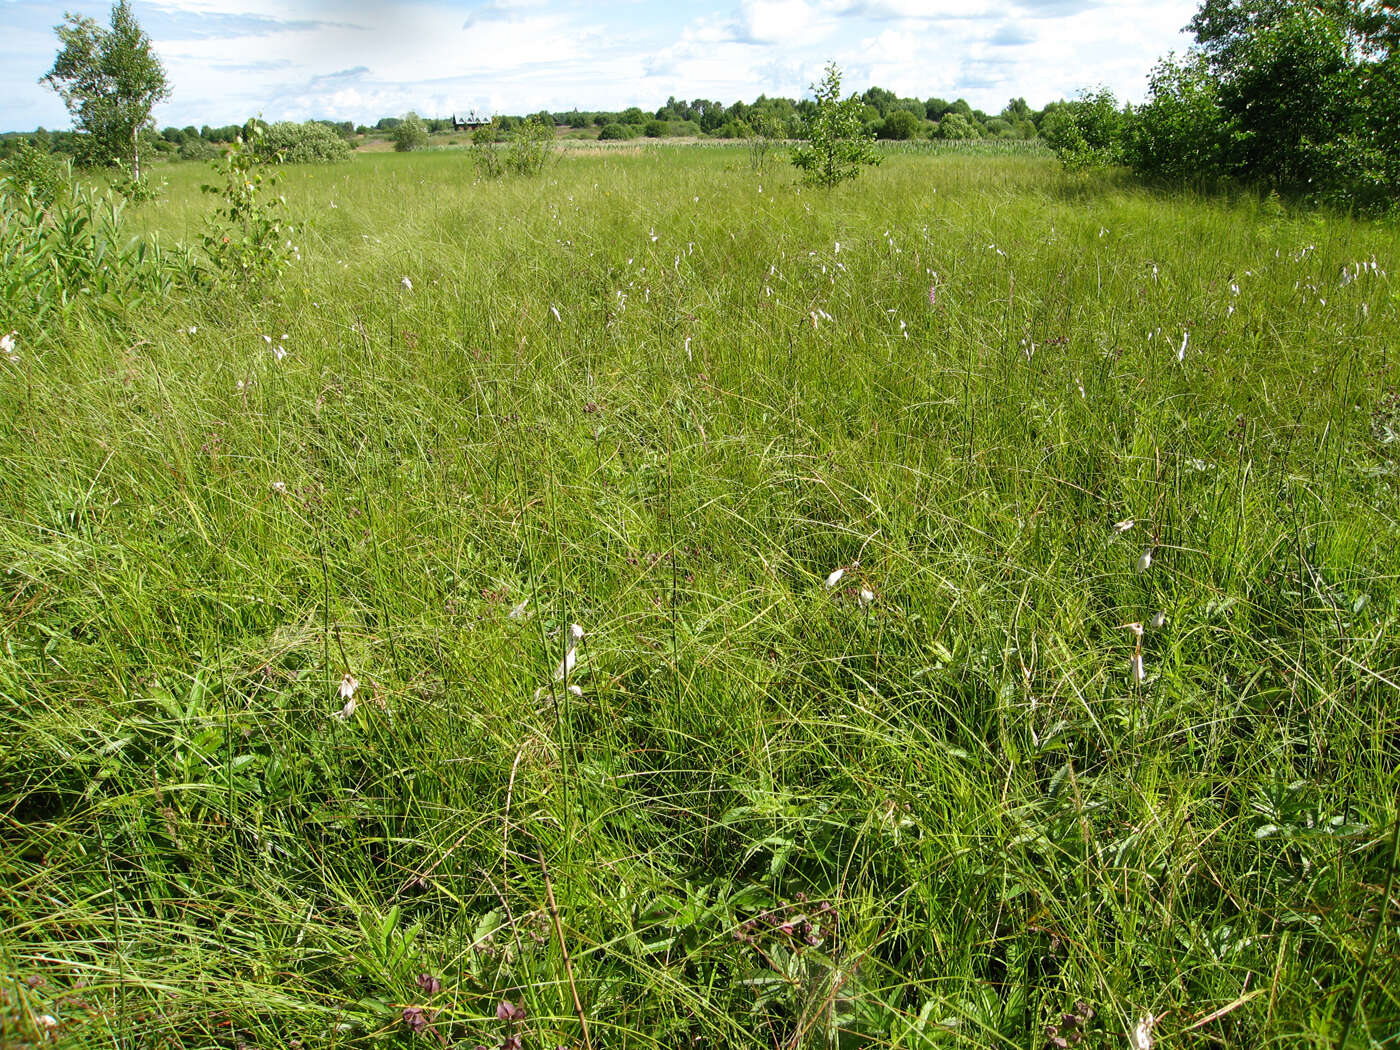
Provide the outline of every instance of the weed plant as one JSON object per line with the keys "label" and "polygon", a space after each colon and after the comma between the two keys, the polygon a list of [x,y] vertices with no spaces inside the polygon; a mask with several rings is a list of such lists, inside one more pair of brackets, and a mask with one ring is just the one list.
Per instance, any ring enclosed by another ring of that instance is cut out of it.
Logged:
{"label": "weed plant", "polygon": [[[1400,934],[1394,875],[1400,745],[1397,647],[1397,231],[1256,201],[1149,194],[1108,177],[1070,178],[1043,156],[891,155],[857,185],[818,193],[749,172],[738,149],[568,154],[539,180],[478,181],[466,152],[363,156],[340,168],[285,169],[303,257],[260,294],[231,287],[135,303],[116,332],[75,310],[14,319],[13,353],[0,360],[0,815],[0,1042],[7,1047],[1124,1047],[1303,1047],[1350,1046],[1400,1046]],[[171,168],[167,198],[135,218],[178,239],[199,228],[198,172]]]}

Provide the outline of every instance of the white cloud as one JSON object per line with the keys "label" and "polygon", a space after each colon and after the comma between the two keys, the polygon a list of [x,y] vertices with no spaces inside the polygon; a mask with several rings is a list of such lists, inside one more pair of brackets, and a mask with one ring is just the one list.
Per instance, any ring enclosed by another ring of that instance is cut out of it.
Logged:
{"label": "white cloud", "polygon": [[[268,119],[323,117],[368,122],[412,108],[434,117],[474,107],[513,113],[550,109],[655,108],[669,95],[749,101],[760,93],[801,96],[832,59],[845,70],[844,90],[859,91],[873,83],[910,97],[965,97],[976,107],[995,111],[1014,95],[1038,105],[1102,81],[1125,98],[1140,98],[1156,58],[1187,43],[1177,32],[1192,15],[1196,0],[1001,0],[731,0],[683,9],[646,0],[605,6],[568,0],[135,0],[136,15],[153,38],[174,86],[173,99],[155,112],[158,124],[229,124],[260,112]],[[5,0],[0,9],[0,127],[66,126],[67,117],[53,92],[36,84],[57,51],[50,0]],[[71,0],[78,12],[105,20],[111,0]]]}

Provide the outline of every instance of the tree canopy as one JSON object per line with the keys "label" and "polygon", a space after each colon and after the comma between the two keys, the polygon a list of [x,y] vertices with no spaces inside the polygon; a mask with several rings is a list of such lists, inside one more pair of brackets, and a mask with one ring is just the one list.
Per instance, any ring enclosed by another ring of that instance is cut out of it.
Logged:
{"label": "tree canopy", "polygon": [[62,45],[51,70],[40,79],[59,93],[73,118],[87,160],[104,163],[125,159],[130,160],[133,179],[140,179],[140,131],[150,125],[153,105],[169,97],[170,89],[163,66],[151,48],[151,42],[137,22],[127,0],[119,0],[112,9],[109,28],[102,28],[92,18],[66,13],[64,23],[54,28]]}

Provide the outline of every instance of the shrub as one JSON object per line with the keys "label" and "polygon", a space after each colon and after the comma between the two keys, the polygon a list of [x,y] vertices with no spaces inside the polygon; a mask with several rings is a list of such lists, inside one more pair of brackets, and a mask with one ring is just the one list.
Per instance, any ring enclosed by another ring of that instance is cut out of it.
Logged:
{"label": "shrub", "polygon": [[625,140],[631,137],[626,126],[620,123],[613,122],[602,127],[598,136],[599,140]]}
{"label": "shrub", "polygon": [[670,133],[670,126],[668,122],[660,120],[654,119],[647,122],[644,128],[644,132],[647,137],[656,138],[667,137]]}
{"label": "shrub", "polygon": [[219,155],[219,149],[211,143],[199,137],[185,139],[180,146],[178,155],[181,160],[208,161]]}
{"label": "shrub", "polygon": [[750,167],[755,172],[764,172],[771,156],[784,134],[784,127],[781,121],[774,117],[765,115],[755,117],[753,137],[748,140],[748,147]]}
{"label": "shrub", "polygon": [[[344,139],[323,124],[312,122],[301,123],[279,122],[266,127],[255,138],[259,161],[280,161],[286,163],[328,163],[346,160],[350,155],[350,149]],[[245,126],[244,137],[246,143],[249,128]]]}
{"label": "shrub", "polygon": [[1150,176],[1184,179],[1216,176],[1224,173],[1228,138],[1227,119],[1220,105],[1216,83],[1202,55],[1194,55],[1181,62],[1170,56],[1158,64],[1151,75],[1149,99],[1136,113],[1129,130],[1125,150],[1129,161],[1136,170]]}
{"label": "shrub", "polygon": [[12,188],[31,197],[41,204],[47,205],[66,195],[71,181],[71,164],[61,160],[25,142],[5,164],[5,175]]}
{"label": "shrub", "polygon": [[916,138],[921,127],[921,121],[911,112],[902,109],[891,111],[883,121],[878,133],[879,138],[891,140],[907,140]]}
{"label": "shrub", "polygon": [[506,166],[516,174],[530,176],[539,174],[544,168],[553,143],[554,133],[552,118],[547,124],[537,116],[532,116],[514,131],[506,160]]}
{"label": "shrub", "polygon": [[[271,154],[262,143],[271,130],[255,119],[246,126],[248,139],[236,139],[232,149],[211,165],[219,181],[201,186],[202,191],[220,198],[220,206],[216,209],[203,236],[204,248],[218,273],[254,289],[273,277],[299,254],[289,238],[296,228],[282,223],[278,209],[285,206],[283,198],[271,194],[279,176],[262,170]],[[336,135],[323,128],[334,140],[344,145]]]}
{"label": "shrub", "polygon": [[1094,92],[1084,92],[1077,98],[1058,107],[1046,115],[1040,130],[1043,137],[1068,171],[1121,163],[1124,159],[1124,142],[1128,117],[1118,109],[1115,96],[1108,88],[1102,87]]}
{"label": "shrub", "polygon": [[811,185],[832,186],[858,175],[862,166],[879,164],[881,158],[862,126],[862,105],[854,95],[842,101],[840,97],[841,74],[837,66],[832,63],[827,65],[823,81],[812,86],[817,104],[816,112],[809,118],[805,131],[806,142],[793,150],[791,160],[802,172],[802,180]]}
{"label": "shrub", "polygon": [[100,318],[117,319],[149,301],[159,302],[177,286],[191,280],[197,272],[193,258],[184,250],[165,251],[156,239],[133,238],[123,225],[124,201],[114,191],[67,183],[47,202],[33,192],[35,186],[21,187],[13,170],[0,178],[0,303],[0,332],[21,323],[35,328],[56,314],[60,318],[81,307]]}
{"label": "shrub", "polygon": [[397,152],[408,152],[424,148],[428,144],[429,134],[423,122],[415,112],[409,111],[391,131],[390,137]]}
{"label": "shrub", "polygon": [[968,140],[978,138],[978,131],[969,118],[958,112],[947,112],[938,123],[935,134],[937,138],[944,140]]}

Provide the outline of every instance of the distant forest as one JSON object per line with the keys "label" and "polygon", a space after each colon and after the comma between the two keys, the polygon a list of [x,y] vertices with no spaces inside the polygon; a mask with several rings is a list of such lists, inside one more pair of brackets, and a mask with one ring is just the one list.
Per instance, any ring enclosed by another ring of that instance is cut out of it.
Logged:
{"label": "distant forest", "polygon": [[[812,99],[795,100],[761,95],[754,101],[725,104],[708,99],[680,100],[673,97],[654,112],[632,107],[619,111],[578,110],[497,116],[494,123],[498,137],[505,138],[531,115],[583,137],[606,139],[688,137],[739,139],[760,135],[776,138],[799,138],[804,119],[817,109]],[[1036,139],[1042,118],[1066,103],[1056,102],[1034,111],[1023,98],[1011,99],[999,113],[989,114],[962,100],[902,98],[883,88],[872,87],[858,96],[863,106],[862,116],[867,132],[884,140],[935,139]],[[146,132],[147,144],[154,153],[201,159],[217,144],[232,142],[243,129],[242,123],[216,127],[172,126]],[[7,157],[25,142],[52,153],[77,154],[74,132],[40,129],[0,134],[0,157]],[[386,116],[369,125],[327,120],[316,120],[352,143],[359,137],[391,133],[404,117]],[[453,132],[451,115],[419,118],[430,133]]]}

